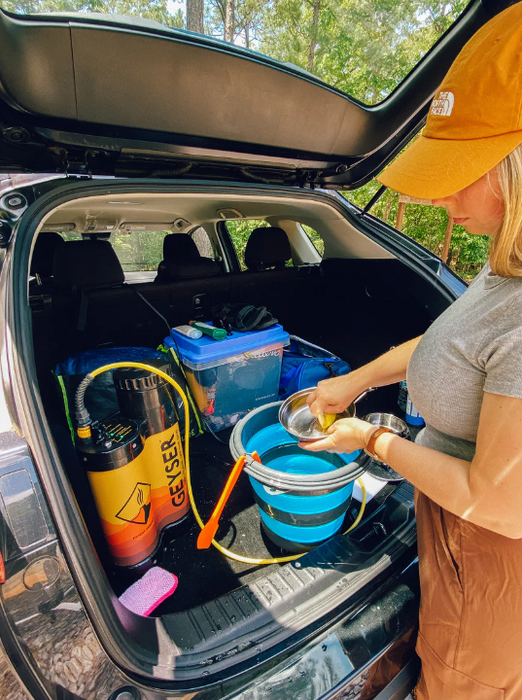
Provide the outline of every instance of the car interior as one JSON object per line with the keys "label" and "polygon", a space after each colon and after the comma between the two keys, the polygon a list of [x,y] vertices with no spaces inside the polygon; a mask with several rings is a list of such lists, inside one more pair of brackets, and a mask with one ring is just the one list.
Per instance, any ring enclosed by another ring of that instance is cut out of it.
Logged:
{"label": "car interior", "polygon": [[[357,208],[344,206],[338,195],[315,193],[298,194],[255,192],[240,194],[216,188],[215,192],[166,193],[108,194],[75,199],[52,210],[40,225],[32,253],[29,287],[37,377],[46,417],[97,556],[112,591],[119,596],[138,576],[138,572],[119,568],[111,563],[86,477],[72,443],[53,369],[58,363],[82,351],[102,348],[135,346],[157,348],[171,327],[196,319],[209,320],[211,306],[220,302],[239,302],[267,307],[286,331],[333,352],[356,368],[392,347],[423,332],[448,303],[432,283],[354,225]],[[174,638],[180,622],[173,613],[183,615],[242,590],[257,598],[271,575],[283,572],[285,564],[258,567],[227,559],[214,549],[198,551],[195,542],[200,528],[189,518],[172,530],[156,555],[154,562],[179,576],[178,591],[159,606],[154,614],[171,623]],[[349,541],[367,553],[367,564],[379,559],[399,525],[413,519],[412,494],[399,483],[390,483],[367,507],[364,520]],[[221,544],[251,557],[281,556],[281,550],[263,535],[251,489],[246,478],[235,487],[216,535]],[[209,517],[233,464],[228,445],[230,429],[214,434],[206,432],[191,441],[191,467],[195,498],[203,518]],[[146,231],[146,239],[156,240],[157,259],[153,269],[125,270],[120,259],[129,249],[133,231]],[[387,387],[368,395],[356,410],[361,416],[374,410],[395,412],[398,387]],[[240,222],[252,229],[243,251],[235,248],[229,231]],[[343,553],[335,553],[338,537],[331,546],[331,576],[343,574]],[[325,248],[321,256],[304,229],[312,228]],[[354,504],[347,517],[354,518],[358,509]]]}

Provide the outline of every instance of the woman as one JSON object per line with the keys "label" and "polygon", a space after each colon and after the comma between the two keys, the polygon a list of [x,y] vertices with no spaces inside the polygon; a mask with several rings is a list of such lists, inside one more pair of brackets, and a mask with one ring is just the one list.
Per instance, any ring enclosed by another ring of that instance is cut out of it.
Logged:
{"label": "woman", "polygon": [[340,412],[367,386],[381,386],[407,379],[412,400],[427,424],[414,444],[356,418],[340,420],[331,427],[325,440],[301,445],[311,451],[325,450],[346,453],[363,447],[415,484],[421,585],[420,633],[416,647],[423,667],[416,691],[418,700],[521,700],[522,688],[522,7],[519,3],[494,18],[470,40],[452,66],[432,104],[424,134],[381,175],[381,183],[413,197],[431,199],[471,233],[491,236],[492,246],[488,263],[467,291],[421,337],[412,340],[346,376],[321,382],[309,401],[313,414]]}

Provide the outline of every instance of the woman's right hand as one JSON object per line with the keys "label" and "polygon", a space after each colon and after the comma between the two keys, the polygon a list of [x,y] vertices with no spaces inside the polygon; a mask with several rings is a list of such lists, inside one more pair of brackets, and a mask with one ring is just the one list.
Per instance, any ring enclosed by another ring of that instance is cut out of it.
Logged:
{"label": "woman's right hand", "polygon": [[332,378],[325,380],[319,382],[317,388],[310,395],[307,400],[311,413],[318,416],[322,413],[329,414],[335,414],[340,413],[346,409],[362,391],[368,387],[361,387],[355,372],[352,372],[347,375]]}

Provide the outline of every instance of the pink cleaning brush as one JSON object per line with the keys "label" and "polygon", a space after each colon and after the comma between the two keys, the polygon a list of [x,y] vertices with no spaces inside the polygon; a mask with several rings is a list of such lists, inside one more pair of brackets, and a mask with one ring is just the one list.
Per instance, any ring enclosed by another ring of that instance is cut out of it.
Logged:
{"label": "pink cleaning brush", "polygon": [[178,578],[173,574],[159,567],[154,567],[145,573],[143,577],[130,586],[119,598],[120,602],[127,608],[138,615],[149,616],[155,609],[162,602],[174,592],[178,584]]}

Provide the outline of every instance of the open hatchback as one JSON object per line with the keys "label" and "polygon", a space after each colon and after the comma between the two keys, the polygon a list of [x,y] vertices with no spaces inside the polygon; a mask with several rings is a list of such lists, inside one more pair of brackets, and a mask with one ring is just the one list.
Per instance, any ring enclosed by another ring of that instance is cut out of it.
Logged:
{"label": "open hatchback", "polygon": [[[403,480],[383,481],[353,532],[338,535],[294,561],[261,566],[224,557],[217,549],[197,550],[198,526],[191,516],[170,531],[154,554],[154,562],[178,576],[178,588],[147,618],[126,610],[117,597],[139,577],[137,571],[113,565],[85,473],[75,449],[55,374],[57,366],[78,353],[125,347],[157,348],[173,326],[210,319],[212,306],[228,303],[266,307],[288,333],[329,350],[356,368],[396,345],[420,334],[466,287],[436,256],[343,198],[336,190],[352,190],[370,181],[421,128],[435,89],[466,40],[507,3],[474,1],[389,97],[375,106],[366,106],[299,69],[220,41],[145,21],[85,14],[21,16],[0,12],[0,172],[10,173],[0,197],[1,294],[3,298],[0,463],[0,547],[7,578],[0,590],[0,637],[13,675],[33,698],[279,698],[405,698],[416,677],[414,650],[417,600],[413,488]],[[245,557],[278,558],[287,554],[261,533],[259,511],[248,479],[243,473],[224,512],[217,541]],[[204,520],[210,516],[232,466],[227,430],[193,436],[190,445],[193,495]],[[377,390],[360,401],[358,416],[375,411],[398,413],[397,386]],[[189,241],[190,255],[163,253],[168,236]],[[346,514],[348,525],[360,509],[355,499]],[[56,248],[70,251],[56,264]],[[167,275],[156,274],[162,258]],[[259,240],[249,246],[252,229]]]}

